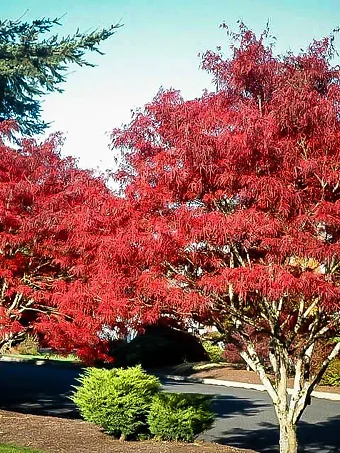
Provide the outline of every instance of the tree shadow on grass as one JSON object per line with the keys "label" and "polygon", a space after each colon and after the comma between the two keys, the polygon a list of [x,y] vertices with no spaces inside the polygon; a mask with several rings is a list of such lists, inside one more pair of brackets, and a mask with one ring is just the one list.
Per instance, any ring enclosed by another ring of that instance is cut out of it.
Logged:
{"label": "tree shadow on grass", "polygon": [[[321,423],[315,423],[299,422],[297,431],[299,447],[298,453],[340,453],[340,437],[339,433],[340,427],[340,417],[331,417]],[[279,453],[279,434],[278,425],[271,423],[261,423],[258,429],[254,430],[236,429],[225,431],[221,437],[213,439],[215,442],[246,449],[253,449],[261,453]]]}

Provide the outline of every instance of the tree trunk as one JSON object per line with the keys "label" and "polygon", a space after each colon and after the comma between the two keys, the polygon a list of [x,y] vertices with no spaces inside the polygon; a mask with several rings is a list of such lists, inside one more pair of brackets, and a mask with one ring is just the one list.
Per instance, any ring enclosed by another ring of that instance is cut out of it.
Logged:
{"label": "tree trunk", "polygon": [[280,447],[280,453],[297,453],[297,441],[296,426],[287,420],[283,418],[279,419],[280,433],[280,439],[279,443]]}

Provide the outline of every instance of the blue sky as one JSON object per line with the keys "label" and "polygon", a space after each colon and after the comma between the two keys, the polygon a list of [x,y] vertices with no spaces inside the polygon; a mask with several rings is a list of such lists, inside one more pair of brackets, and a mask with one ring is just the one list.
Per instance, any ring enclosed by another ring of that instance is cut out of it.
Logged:
{"label": "blue sky", "polygon": [[51,94],[45,98],[43,116],[46,121],[53,121],[50,131],[61,130],[67,137],[63,153],[79,157],[81,166],[91,168],[113,168],[113,154],[108,148],[110,130],[129,121],[132,109],[142,106],[156,94],[160,86],[180,89],[186,98],[199,97],[203,89],[211,87],[209,76],[199,70],[198,53],[221,46],[227,50],[228,43],[225,33],[218,25],[224,21],[235,28],[237,19],[242,19],[249,27],[260,33],[269,19],[272,33],[277,37],[277,52],[282,53],[289,49],[296,51],[304,47],[314,38],[320,38],[340,24],[340,0],[131,0],[4,0],[0,1],[1,19],[15,19],[25,14],[23,19],[29,21],[39,17],[59,17],[65,15],[62,20],[63,26],[56,30],[60,35],[72,33],[78,26],[82,32],[120,22],[125,25],[107,42],[100,48],[105,52],[105,56],[89,55],[89,61],[98,64],[96,68],[72,68],[62,94]]}

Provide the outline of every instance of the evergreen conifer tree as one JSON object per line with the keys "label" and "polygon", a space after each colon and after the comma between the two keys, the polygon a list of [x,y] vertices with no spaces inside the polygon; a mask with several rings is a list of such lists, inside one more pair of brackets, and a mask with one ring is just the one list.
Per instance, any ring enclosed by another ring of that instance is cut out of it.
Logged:
{"label": "evergreen conifer tree", "polygon": [[82,33],[78,30],[72,35],[62,37],[50,33],[54,26],[60,25],[59,19],[42,18],[35,20],[30,23],[17,20],[0,20],[0,122],[10,119],[16,120],[19,130],[23,134],[31,135],[43,132],[48,125],[41,118],[41,96],[49,92],[62,92],[61,84],[66,81],[66,71],[71,64],[76,64],[80,66],[95,66],[85,59],[86,51],[94,51],[102,54],[98,47],[100,43],[113,35],[120,26],[119,24],[113,25],[105,29],[88,33]]}

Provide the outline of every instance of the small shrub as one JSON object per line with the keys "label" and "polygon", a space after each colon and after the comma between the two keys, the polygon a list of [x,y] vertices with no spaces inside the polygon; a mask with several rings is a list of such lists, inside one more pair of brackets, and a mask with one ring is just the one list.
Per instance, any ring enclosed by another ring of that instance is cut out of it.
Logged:
{"label": "small shrub", "polygon": [[193,362],[210,360],[199,339],[193,335],[185,331],[167,326],[157,325],[147,327],[145,333],[138,336],[128,343],[123,341],[112,342],[112,347],[111,354],[115,359],[115,365],[124,367],[133,366],[139,364],[144,368],[155,368],[178,364],[185,362]]}
{"label": "small shrub", "polygon": [[207,353],[211,362],[220,362],[224,360],[223,353],[224,351],[216,344],[210,341],[203,341],[203,346]]}
{"label": "small shrub", "polygon": [[339,386],[340,384],[340,359],[338,358],[334,358],[329,364],[324,375],[323,376],[321,382],[322,385],[335,386]]}
{"label": "small shrub", "polygon": [[126,366],[130,367],[139,364],[143,367],[148,368],[158,367],[181,362],[181,353],[180,348],[167,338],[156,335],[140,335],[130,342],[128,343],[120,343],[112,352],[112,354],[115,358],[115,363],[119,366]]}
{"label": "small shrub", "polygon": [[15,349],[15,352],[24,355],[38,355],[39,353],[39,341],[37,336],[35,335],[28,334],[23,341],[18,344]]}
{"label": "small shrub", "polygon": [[164,440],[186,441],[191,443],[197,434],[210,427],[213,421],[214,416],[210,409],[211,398],[206,396],[191,394],[159,393],[153,399],[147,421],[148,421],[150,432],[157,437]]}
{"label": "small shrub", "polygon": [[148,434],[148,430],[146,422],[147,414],[153,397],[160,389],[161,385],[159,381],[156,377],[146,374],[140,366],[127,369],[103,369],[89,368],[85,372],[78,380],[81,384],[76,389],[71,398],[78,407],[83,418],[88,421],[92,422],[101,427],[108,433],[116,437],[134,439]]}
{"label": "small shrub", "polygon": [[245,363],[235,345],[231,344],[227,344],[223,355],[224,356],[224,360],[229,364],[235,365],[238,367],[244,368],[245,370],[246,366]]}

